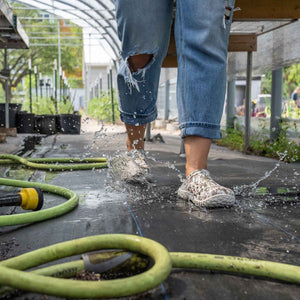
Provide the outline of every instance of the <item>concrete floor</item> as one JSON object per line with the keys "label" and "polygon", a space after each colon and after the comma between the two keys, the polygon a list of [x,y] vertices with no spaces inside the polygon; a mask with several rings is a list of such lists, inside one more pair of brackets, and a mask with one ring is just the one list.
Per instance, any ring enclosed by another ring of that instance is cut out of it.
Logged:
{"label": "concrete floor", "polygon": [[[44,182],[65,187],[73,190],[80,195],[79,207],[63,216],[36,224],[0,228],[1,259],[5,259],[55,243],[87,236],[110,233],[124,233],[142,235],[160,242],[170,251],[197,252],[236,256],[281,262],[300,266],[300,223],[299,219],[300,213],[299,182],[300,164],[287,164],[270,159],[246,155],[216,146],[212,147],[209,159],[209,168],[213,178],[221,184],[236,189],[237,204],[234,208],[208,210],[200,209],[177,198],[176,193],[184,173],[185,158],[179,156],[180,142],[178,135],[162,132],[165,143],[146,143],[146,148],[149,152],[151,167],[156,182],[146,187],[142,187],[126,185],[111,177],[108,169],[54,173],[34,170],[23,171],[18,168],[0,167],[0,177],[21,178],[25,180]],[[294,284],[288,284],[272,280],[205,271],[192,271],[175,269],[164,283],[166,295],[160,287],[140,296],[135,296],[126,299],[289,299],[299,299],[300,287]],[[56,135],[43,138],[34,151],[28,151],[23,155],[33,157],[86,157],[103,156],[108,157],[124,150],[125,132],[117,127],[113,129],[104,127],[78,135]],[[244,196],[245,186],[255,183],[272,169],[272,175],[259,183],[257,193]],[[60,299],[53,297],[26,293],[12,299]],[[45,208],[50,207],[62,202],[61,198],[46,194]],[[0,208],[0,214],[10,213],[12,209]],[[19,152],[19,145],[9,152]],[[2,186],[0,193],[4,193],[8,190]]]}

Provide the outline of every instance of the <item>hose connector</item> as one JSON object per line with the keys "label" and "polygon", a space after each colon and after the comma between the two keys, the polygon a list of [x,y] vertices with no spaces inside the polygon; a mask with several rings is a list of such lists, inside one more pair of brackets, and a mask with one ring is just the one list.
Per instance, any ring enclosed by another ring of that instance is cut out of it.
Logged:
{"label": "hose connector", "polygon": [[37,187],[32,187],[34,188],[23,188],[19,193],[19,194],[21,197],[22,202],[20,206],[25,210],[32,210],[36,211],[41,209],[43,205],[44,199],[43,194],[41,189]]}

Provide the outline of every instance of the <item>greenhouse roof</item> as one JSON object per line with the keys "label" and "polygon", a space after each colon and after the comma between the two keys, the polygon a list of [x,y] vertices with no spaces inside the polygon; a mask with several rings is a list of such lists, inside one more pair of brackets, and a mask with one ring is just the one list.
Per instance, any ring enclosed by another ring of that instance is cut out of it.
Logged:
{"label": "greenhouse roof", "polygon": [[[299,0],[291,0],[287,1],[275,0],[236,0],[234,18],[231,31],[231,37],[229,51],[256,51],[257,43],[257,37],[279,29],[285,26],[289,26],[295,22],[295,20],[300,18],[300,11]],[[106,49],[109,49],[109,55],[114,60],[119,57],[120,49],[120,43],[118,37],[115,19],[115,9],[114,0],[17,0],[11,1],[25,4],[30,9],[34,8],[49,12],[63,19],[67,19],[84,28],[84,32],[90,34],[101,42]],[[176,67],[176,50],[170,46],[168,55],[171,60],[164,66]],[[280,43],[280,39],[276,42]]]}

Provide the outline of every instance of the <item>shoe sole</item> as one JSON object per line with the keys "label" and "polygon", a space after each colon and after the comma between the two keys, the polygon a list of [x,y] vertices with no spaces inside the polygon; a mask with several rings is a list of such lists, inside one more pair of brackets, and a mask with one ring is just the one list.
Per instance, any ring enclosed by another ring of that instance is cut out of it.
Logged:
{"label": "shoe sole", "polygon": [[177,193],[179,197],[185,200],[191,201],[193,203],[197,206],[209,208],[211,208],[232,207],[235,203],[235,197],[230,195],[215,195],[208,198],[204,201],[196,200],[193,194],[183,189],[179,189]]}

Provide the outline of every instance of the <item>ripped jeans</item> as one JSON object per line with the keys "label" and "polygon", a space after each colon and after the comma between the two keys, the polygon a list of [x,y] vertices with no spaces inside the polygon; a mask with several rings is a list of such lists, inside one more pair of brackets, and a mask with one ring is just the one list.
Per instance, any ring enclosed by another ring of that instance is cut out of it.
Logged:
{"label": "ripped jeans", "polygon": [[[228,40],[234,4],[234,0],[176,0],[175,35],[178,66],[177,91],[177,99],[179,122],[182,137],[194,135],[214,139],[221,138],[220,123],[223,111],[226,87],[226,72]],[[116,0],[116,16],[118,27],[118,34],[122,44],[122,58],[117,77],[119,96],[120,119],[127,124],[140,125],[153,121],[157,116],[156,102],[158,89],[161,65],[167,53],[172,22],[173,0]],[[129,65],[128,58],[138,54],[152,54],[151,59],[146,66],[133,72]]]}

